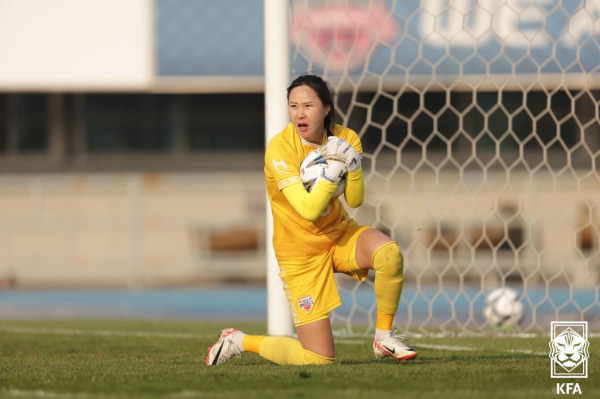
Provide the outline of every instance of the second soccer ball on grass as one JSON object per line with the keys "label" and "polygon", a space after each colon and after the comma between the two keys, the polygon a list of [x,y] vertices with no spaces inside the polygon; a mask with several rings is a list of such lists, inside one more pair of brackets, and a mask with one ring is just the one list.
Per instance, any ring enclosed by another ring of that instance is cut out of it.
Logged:
{"label": "second soccer ball on grass", "polygon": [[517,292],[513,289],[509,287],[498,288],[490,292],[487,296],[485,306],[483,312],[486,319],[491,327],[505,331],[513,329],[522,321],[524,314],[523,304]]}

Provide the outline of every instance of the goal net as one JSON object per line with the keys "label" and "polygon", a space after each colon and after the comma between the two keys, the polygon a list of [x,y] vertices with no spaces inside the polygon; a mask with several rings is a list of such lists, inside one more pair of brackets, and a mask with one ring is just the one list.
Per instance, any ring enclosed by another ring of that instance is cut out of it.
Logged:
{"label": "goal net", "polygon": [[[367,190],[365,204],[350,214],[362,224],[370,225],[391,235],[403,250],[405,265],[404,290],[395,323],[400,331],[451,334],[479,334],[489,332],[493,327],[483,313],[487,294],[501,286],[518,291],[525,315],[516,332],[548,332],[551,320],[588,320],[591,329],[599,329],[600,250],[600,3],[591,1],[541,0],[459,0],[455,1],[345,0],[289,0],[292,76],[309,71],[321,74],[337,89],[339,121],[359,132],[364,148],[364,172]],[[337,281],[345,304],[332,314],[332,323],[343,326],[339,333],[350,334],[374,330],[375,302],[371,278],[361,285],[342,275]]]}

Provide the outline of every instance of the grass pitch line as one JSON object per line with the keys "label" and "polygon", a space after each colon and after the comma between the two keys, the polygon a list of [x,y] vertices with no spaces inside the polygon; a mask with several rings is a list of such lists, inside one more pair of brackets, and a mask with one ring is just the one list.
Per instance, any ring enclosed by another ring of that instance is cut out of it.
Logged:
{"label": "grass pitch line", "polygon": [[[452,351],[483,351],[487,349],[483,347],[472,347],[456,346],[446,345],[424,344],[417,344],[414,348],[422,348],[439,350]],[[511,349],[497,349],[498,352],[506,353],[519,354],[533,355],[542,356],[548,356],[548,353],[540,352],[536,352],[531,350]]]}
{"label": "grass pitch line", "polygon": [[[202,339],[215,338],[215,335],[180,333],[153,333],[141,331],[130,331],[98,330],[64,329],[56,328],[55,329],[47,328],[10,327],[0,326],[0,331],[9,333],[26,334],[44,334],[67,335],[86,335],[124,337],[166,338],[189,339]],[[482,351],[486,348],[480,347],[475,347],[418,343],[412,341],[415,348],[419,348],[449,351],[456,351],[460,352],[471,351]],[[511,349],[509,350],[497,350],[500,352],[508,353],[547,356],[547,353],[525,350]],[[366,340],[356,339],[339,339],[335,343],[350,345],[364,345]]]}
{"label": "grass pitch line", "polygon": [[[458,346],[446,345],[424,344],[415,343],[415,341],[411,340],[409,346],[412,345],[417,348],[421,348],[441,350],[450,351],[474,351],[483,350],[483,348],[472,347]],[[347,339],[342,339],[340,340],[335,340],[336,344],[357,345],[363,345],[367,342],[365,340],[361,340],[353,339],[355,340]]]}
{"label": "grass pitch line", "polygon": [[[465,352],[472,351],[483,351],[487,349],[483,347],[471,347],[465,346],[445,345],[418,343],[414,341],[409,341],[412,346],[417,349],[421,348],[428,349],[447,351]],[[517,354],[522,354],[542,356],[548,356],[548,353],[540,352],[535,352],[531,350],[527,350],[511,349],[504,350],[500,349],[499,352]],[[336,340],[336,343],[341,344],[355,345],[362,344],[366,342],[359,340],[350,340],[347,339],[343,340]]]}
{"label": "grass pitch line", "polygon": [[30,390],[8,389],[4,389],[0,392],[8,397],[23,398],[45,398],[68,399],[84,399],[89,396],[85,394],[81,393],[74,394],[70,393],[60,393],[48,391],[40,390]]}
{"label": "grass pitch line", "polygon": [[[152,333],[140,331],[122,331],[100,330],[63,329],[39,328],[17,327],[0,327],[0,331],[11,333],[36,334],[74,335],[85,335],[127,337],[165,338],[197,339],[206,338],[210,338],[206,335],[202,335],[181,333]],[[213,338],[212,334],[210,337]]]}
{"label": "grass pitch line", "polygon": [[449,351],[457,351],[461,352],[468,351],[480,351],[484,349],[481,347],[472,347],[458,346],[446,345],[426,344],[418,344],[413,347],[420,348]]}

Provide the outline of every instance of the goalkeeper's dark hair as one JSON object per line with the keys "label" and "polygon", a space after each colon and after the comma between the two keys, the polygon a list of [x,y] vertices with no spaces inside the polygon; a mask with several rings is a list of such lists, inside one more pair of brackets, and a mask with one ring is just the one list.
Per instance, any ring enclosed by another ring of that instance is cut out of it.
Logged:
{"label": "goalkeeper's dark hair", "polygon": [[329,106],[331,111],[325,116],[324,127],[329,131],[333,131],[335,124],[336,114],[336,110],[334,101],[335,93],[329,84],[329,83],[319,76],[312,74],[303,74],[296,78],[287,89],[287,98],[289,102],[290,93],[294,88],[305,85],[313,89],[317,94],[317,95],[322,102],[324,106]]}

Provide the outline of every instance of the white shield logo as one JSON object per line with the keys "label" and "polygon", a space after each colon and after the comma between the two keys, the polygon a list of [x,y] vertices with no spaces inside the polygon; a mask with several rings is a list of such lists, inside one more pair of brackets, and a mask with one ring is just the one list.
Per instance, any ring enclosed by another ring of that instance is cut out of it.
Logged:
{"label": "white shield logo", "polygon": [[551,339],[550,343],[551,375],[552,378],[587,378],[587,367],[589,355],[589,343],[587,340],[587,321],[581,322],[551,322]]}

